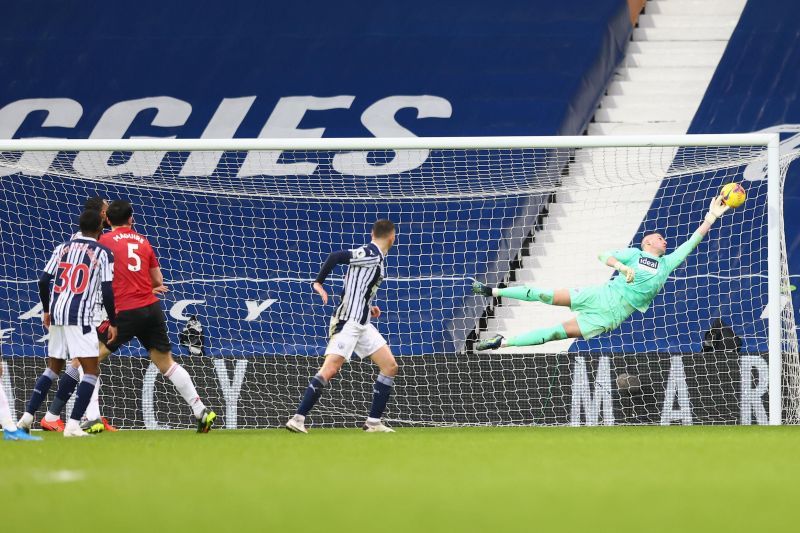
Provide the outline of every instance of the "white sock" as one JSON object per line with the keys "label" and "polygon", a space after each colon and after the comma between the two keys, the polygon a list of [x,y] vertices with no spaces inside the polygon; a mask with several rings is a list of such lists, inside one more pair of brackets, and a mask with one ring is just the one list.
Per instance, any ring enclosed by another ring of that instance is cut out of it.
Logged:
{"label": "white sock", "polygon": [[100,419],[101,417],[99,405],[99,399],[100,379],[98,376],[92,396],[85,412],[86,419],[91,421]]}
{"label": "white sock", "polygon": [[369,425],[376,425],[381,424],[381,419],[368,417],[365,422]]}
{"label": "white sock", "polygon": [[17,427],[12,417],[8,400],[4,388],[0,384],[0,422],[4,430],[13,432],[17,430]]}
{"label": "white sock", "polygon": [[70,430],[79,429],[80,427],[80,421],[69,418],[66,424],[65,430]]}
{"label": "white sock", "polygon": [[293,419],[299,422],[304,423],[305,419],[305,416],[300,414],[295,414],[293,417]]}
{"label": "white sock", "polygon": [[60,419],[60,416],[58,415],[53,414],[48,411],[45,415],[44,419],[48,422],[54,422]]}
{"label": "white sock", "polygon": [[29,428],[32,426],[33,420],[33,415],[29,413],[25,412],[19,420],[18,422],[18,426],[22,427]]}
{"label": "white sock", "polygon": [[200,399],[192,380],[187,371],[181,365],[174,363],[167,371],[164,375],[173,383],[186,402],[192,409],[194,416],[199,420],[202,416],[205,406]]}

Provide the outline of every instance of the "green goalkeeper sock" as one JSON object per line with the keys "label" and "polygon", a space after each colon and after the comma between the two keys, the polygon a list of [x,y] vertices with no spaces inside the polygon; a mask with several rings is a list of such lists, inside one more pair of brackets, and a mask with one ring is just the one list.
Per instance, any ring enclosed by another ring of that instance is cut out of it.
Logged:
{"label": "green goalkeeper sock", "polygon": [[530,301],[538,301],[552,305],[553,303],[553,291],[540,289],[532,286],[520,286],[516,287],[497,289],[498,296],[511,298],[519,300]]}
{"label": "green goalkeeper sock", "polygon": [[567,339],[567,335],[563,325],[559,325],[548,328],[542,328],[520,335],[507,339],[506,344],[509,346],[527,346],[543,344],[550,341]]}

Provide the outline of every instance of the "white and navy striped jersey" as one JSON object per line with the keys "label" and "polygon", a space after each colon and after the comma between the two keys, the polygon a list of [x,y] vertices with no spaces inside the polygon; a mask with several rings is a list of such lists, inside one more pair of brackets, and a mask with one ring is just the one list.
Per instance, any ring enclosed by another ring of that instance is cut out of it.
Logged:
{"label": "white and navy striped jersey", "polygon": [[113,255],[107,248],[101,245],[94,239],[82,236],[56,247],[50,259],[44,268],[44,272],[55,278],[50,294],[50,305],[51,323],[55,325],[71,325],[90,326],[94,324],[95,307],[101,297],[101,283],[113,281]]}
{"label": "white and navy striped jersey", "polygon": [[384,278],[385,272],[385,257],[377,245],[372,242],[368,244],[350,251],[349,265],[344,280],[344,289],[341,295],[342,301],[333,315],[340,325],[349,320],[354,320],[363,325],[369,322],[370,316],[371,303]]}
{"label": "white and navy striped jersey", "polygon": [[[100,323],[108,318],[108,315],[103,305],[102,296],[102,292],[98,285],[98,293],[94,310],[93,321],[93,325],[96,327],[100,325]],[[82,233],[79,231],[72,236],[72,240],[80,239],[84,238]],[[113,259],[113,252],[112,257]]]}

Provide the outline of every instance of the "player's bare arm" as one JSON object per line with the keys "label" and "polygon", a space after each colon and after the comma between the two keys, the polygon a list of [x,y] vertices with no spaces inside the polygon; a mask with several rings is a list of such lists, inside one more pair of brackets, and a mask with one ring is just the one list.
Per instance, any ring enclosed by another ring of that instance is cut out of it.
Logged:
{"label": "player's bare arm", "polygon": [[150,269],[150,273],[152,289],[153,294],[159,295],[164,294],[169,291],[169,287],[164,284],[164,279],[160,267]]}
{"label": "player's bare arm", "polygon": [[321,283],[315,281],[312,285],[313,290],[321,297],[323,304],[327,304],[328,300],[328,294]]}

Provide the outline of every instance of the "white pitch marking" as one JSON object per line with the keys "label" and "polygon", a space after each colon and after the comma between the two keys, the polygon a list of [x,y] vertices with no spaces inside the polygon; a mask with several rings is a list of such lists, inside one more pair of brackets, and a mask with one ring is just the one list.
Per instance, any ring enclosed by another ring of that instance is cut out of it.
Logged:
{"label": "white pitch marking", "polygon": [[38,472],[36,476],[37,480],[42,483],[70,483],[82,481],[86,478],[86,472],[79,470],[54,470],[52,471],[48,471]]}

